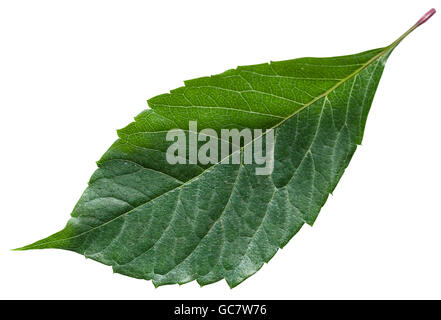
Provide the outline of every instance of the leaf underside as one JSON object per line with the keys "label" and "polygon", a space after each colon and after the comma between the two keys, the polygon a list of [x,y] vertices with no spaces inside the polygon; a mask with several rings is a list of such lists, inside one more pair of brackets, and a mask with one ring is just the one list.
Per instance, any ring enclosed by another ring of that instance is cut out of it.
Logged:
{"label": "leaf underside", "polygon": [[[92,259],[113,267],[114,271],[131,277],[152,280],[155,286],[186,283],[195,279],[201,286],[225,279],[232,288],[252,275],[295,235],[305,223],[312,225],[328,196],[334,189],[362,138],[366,120],[386,60],[393,48],[389,46],[353,55],[328,58],[306,58],[241,67],[213,76],[186,81],[184,86],[148,100],[150,108],[136,117],[134,122],[118,132],[119,138],[97,163],[99,167],[92,176],[88,186],[75,207],[65,228],[51,236],[20,249],[58,248],[74,251]],[[217,165],[171,165],[166,162],[165,153],[170,143],[164,138],[168,129],[179,128],[188,130],[189,120],[197,120],[199,129],[212,128],[218,131],[223,128],[275,128],[274,172],[267,176],[255,175],[255,164]]]}

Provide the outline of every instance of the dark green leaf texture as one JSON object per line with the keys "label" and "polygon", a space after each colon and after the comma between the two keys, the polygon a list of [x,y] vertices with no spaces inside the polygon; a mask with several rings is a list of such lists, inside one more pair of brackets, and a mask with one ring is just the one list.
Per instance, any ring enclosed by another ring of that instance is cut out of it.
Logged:
{"label": "dark green leaf texture", "polygon": [[[75,207],[65,228],[51,236],[20,249],[60,248],[73,251],[112,267],[115,272],[137,278],[152,280],[155,286],[188,282],[196,279],[201,286],[225,279],[232,288],[252,275],[295,235],[305,223],[312,225],[329,195],[336,186],[362,138],[367,116],[387,58],[406,34],[390,46],[353,55],[328,58],[306,58],[239,67],[217,75],[186,81],[184,86],[148,100],[150,108],[137,116],[134,122],[118,132],[119,138],[101,158],[88,186]],[[165,152],[169,144],[165,138],[167,130],[174,128],[188,129],[189,120],[198,120],[198,128],[275,128],[275,161],[273,175],[263,176],[255,175],[255,165],[244,164],[228,165],[171,165],[166,162]]]}

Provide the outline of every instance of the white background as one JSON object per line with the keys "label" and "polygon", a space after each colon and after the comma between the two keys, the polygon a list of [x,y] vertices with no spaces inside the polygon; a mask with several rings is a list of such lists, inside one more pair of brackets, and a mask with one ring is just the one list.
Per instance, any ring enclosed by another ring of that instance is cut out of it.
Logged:
{"label": "white background", "polygon": [[441,298],[441,211],[440,207],[441,159],[440,46],[441,12],[403,41],[389,59],[370,113],[363,142],[337,188],[324,207],[313,228],[306,226],[256,274],[231,291],[224,281],[201,288],[194,282],[181,286],[173,285],[155,289],[150,282],[113,274],[111,268],[67,251],[49,250],[14,252],[10,249],[30,243],[61,229],[95,169],[95,163],[116,138],[115,129],[123,127],[145,108],[147,99],[182,85],[183,80],[218,73],[235,66],[308,56],[331,56],[355,53],[389,44],[439,1],[304,1],[302,5],[294,1],[78,1],[0,1],[0,215],[0,298],[41,298],[229,299],[390,298]]}

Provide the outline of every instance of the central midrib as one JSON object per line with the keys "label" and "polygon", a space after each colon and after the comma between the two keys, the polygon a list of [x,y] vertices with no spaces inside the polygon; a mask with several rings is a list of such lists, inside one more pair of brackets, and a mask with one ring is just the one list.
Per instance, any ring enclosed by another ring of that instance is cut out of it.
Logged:
{"label": "central midrib", "polygon": [[[152,202],[176,190],[189,184],[210,171],[226,158],[230,157],[237,152],[241,152],[244,147],[252,143],[257,139],[255,138],[247,144],[235,151],[194,177],[182,184],[154,198],[149,200],[114,218],[98,226],[94,227],[75,236],[59,239],[38,244],[34,247],[44,246],[53,243],[69,240],[80,237],[115,221],[129,214],[140,207]],[[320,99],[328,95],[354,76],[358,74],[387,52],[395,47],[408,33],[407,31],[406,34],[401,37],[378,53],[359,68],[349,75],[341,80],[329,89],[325,91],[291,114],[269,129],[275,129],[294,116]],[[259,138],[265,135],[267,131],[262,134]],[[27,250],[33,248],[32,244]],[[75,220],[75,217],[70,218]],[[130,144],[127,140],[126,143]]]}

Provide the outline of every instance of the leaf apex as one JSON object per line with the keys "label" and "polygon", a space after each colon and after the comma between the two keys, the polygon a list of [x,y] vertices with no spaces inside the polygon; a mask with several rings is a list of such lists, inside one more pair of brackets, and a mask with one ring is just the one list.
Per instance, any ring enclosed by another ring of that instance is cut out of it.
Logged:
{"label": "leaf apex", "polygon": [[36,249],[40,249],[42,248],[38,248],[38,242],[39,242],[42,240],[35,242],[28,245],[27,245],[20,247],[12,249],[10,250],[12,251],[24,251]]}
{"label": "leaf apex", "polygon": [[24,248],[27,246],[23,247],[22,247],[11,249],[9,250],[11,251],[24,251],[28,249]]}
{"label": "leaf apex", "polygon": [[58,248],[67,249],[65,246],[67,240],[71,234],[71,231],[66,227],[60,231],[53,234],[47,237],[27,245],[11,250],[16,251],[21,251],[37,249],[53,249]]}

